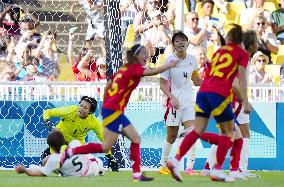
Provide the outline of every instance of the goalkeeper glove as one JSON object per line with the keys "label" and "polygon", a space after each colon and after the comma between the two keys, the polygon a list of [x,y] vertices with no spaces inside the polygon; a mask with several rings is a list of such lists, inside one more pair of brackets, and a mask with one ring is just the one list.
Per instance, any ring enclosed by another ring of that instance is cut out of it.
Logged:
{"label": "goalkeeper glove", "polygon": [[108,154],[106,156],[108,159],[108,168],[112,168],[110,169],[114,172],[118,172],[119,167],[118,163],[117,163],[115,158],[112,156],[114,155]]}

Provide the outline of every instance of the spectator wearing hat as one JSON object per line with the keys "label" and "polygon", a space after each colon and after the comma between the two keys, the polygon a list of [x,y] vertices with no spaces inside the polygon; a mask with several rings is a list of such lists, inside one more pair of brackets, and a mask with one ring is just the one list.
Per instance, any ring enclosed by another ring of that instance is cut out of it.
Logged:
{"label": "spectator wearing hat", "polygon": [[268,56],[267,56],[263,53],[260,51],[258,51],[258,52],[254,54],[251,60],[252,66],[251,71],[249,75],[249,83],[254,84],[252,83],[257,84],[268,83],[272,83],[272,75],[268,74],[270,73],[265,72],[265,65],[268,64],[269,60]]}

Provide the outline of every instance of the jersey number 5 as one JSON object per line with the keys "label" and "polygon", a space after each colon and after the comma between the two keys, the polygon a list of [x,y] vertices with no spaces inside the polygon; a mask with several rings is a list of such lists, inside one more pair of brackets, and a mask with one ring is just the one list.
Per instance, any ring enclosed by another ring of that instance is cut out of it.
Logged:
{"label": "jersey number 5", "polygon": [[72,163],[74,167],[78,166],[79,164],[79,168],[75,171],[78,172],[82,169],[83,165],[82,162],[76,162],[76,161],[79,157],[80,156],[76,156],[76,157],[72,159]]}
{"label": "jersey number 5", "polygon": [[[232,64],[233,60],[232,56],[228,53],[225,53],[220,56],[220,52],[219,54],[218,52],[212,60],[212,67],[210,72],[210,76],[224,77],[224,72],[221,71],[221,69],[226,68]],[[235,70],[237,66],[235,66],[227,76],[227,79],[232,75]],[[217,64],[219,61],[220,63],[217,66]]]}
{"label": "jersey number 5", "polygon": [[112,96],[118,92],[118,83],[117,85],[116,80],[122,77],[122,74],[120,73],[118,73],[113,80],[112,86],[111,89],[108,90],[108,94],[111,96]]}

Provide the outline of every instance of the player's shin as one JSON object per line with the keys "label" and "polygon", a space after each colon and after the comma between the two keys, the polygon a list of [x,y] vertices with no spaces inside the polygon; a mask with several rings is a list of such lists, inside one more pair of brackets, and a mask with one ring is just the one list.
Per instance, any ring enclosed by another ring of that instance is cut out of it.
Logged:
{"label": "player's shin", "polygon": [[229,170],[234,171],[238,171],[239,167],[240,156],[242,148],[243,143],[243,139],[241,138],[239,139],[234,140],[234,141],[231,152],[231,163],[230,161],[231,169]]}
{"label": "player's shin", "polygon": [[216,162],[214,166],[214,169],[221,170],[227,153],[230,148],[232,147],[232,143],[234,142],[231,141],[231,137],[223,136],[221,136],[220,139],[217,150],[216,155]]}
{"label": "player's shin", "polygon": [[162,148],[162,152],[161,159],[160,163],[162,167],[167,167],[167,162],[169,158],[170,152],[173,144],[169,143],[166,141],[165,142]]}
{"label": "player's shin", "polygon": [[199,135],[197,134],[195,130],[194,130],[188,134],[184,139],[181,144],[177,153],[175,156],[175,159],[179,161],[181,160],[183,156],[184,156],[197,140],[199,137]]}
{"label": "player's shin", "polygon": [[137,173],[141,173],[140,170],[141,161],[140,152],[140,144],[135,143],[131,143],[130,148],[130,160],[133,161],[132,167],[133,171],[134,176]]}

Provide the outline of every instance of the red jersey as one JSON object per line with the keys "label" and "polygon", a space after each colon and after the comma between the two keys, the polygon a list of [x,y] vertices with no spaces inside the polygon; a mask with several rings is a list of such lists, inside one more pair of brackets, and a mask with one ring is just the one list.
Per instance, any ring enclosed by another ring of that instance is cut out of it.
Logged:
{"label": "red jersey", "polygon": [[79,81],[95,81],[95,75],[97,71],[96,62],[97,61],[94,61],[86,67],[89,69],[93,72],[93,74],[92,78],[87,77],[87,76],[79,71],[78,67],[77,67],[79,62],[77,62],[73,65],[72,69],[74,74],[75,74],[76,79]]}
{"label": "red jersey", "polygon": [[103,108],[114,110],[120,110],[124,111],[124,109],[126,106],[129,100],[130,96],[132,92],[138,85],[142,76],[143,76],[144,68],[141,64],[132,64],[125,66],[121,67],[117,73],[114,76],[112,80],[113,81],[111,87],[107,92],[105,98],[103,102]]}
{"label": "red jersey", "polygon": [[249,54],[243,49],[239,46],[234,44],[230,44],[225,46],[224,46],[217,50],[214,54],[212,58],[211,66],[209,70],[209,74],[206,77],[201,86],[199,90],[201,92],[211,92],[216,93],[225,97],[227,97],[231,94],[232,88],[232,83],[234,79],[238,73],[238,66],[240,65],[246,68],[249,60]]}

